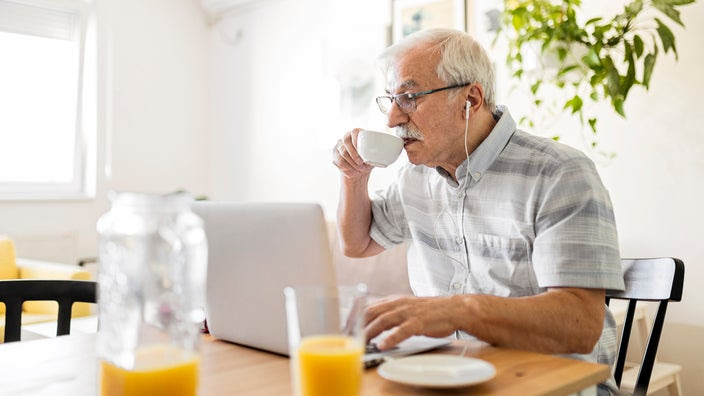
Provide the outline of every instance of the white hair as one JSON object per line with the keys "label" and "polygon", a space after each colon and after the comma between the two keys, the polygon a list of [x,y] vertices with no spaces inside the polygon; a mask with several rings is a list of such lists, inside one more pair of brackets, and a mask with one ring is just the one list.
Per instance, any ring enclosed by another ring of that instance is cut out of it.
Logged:
{"label": "white hair", "polygon": [[439,78],[448,84],[477,83],[483,87],[485,104],[493,113],[495,106],[495,81],[493,65],[483,47],[467,33],[457,30],[436,28],[419,31],[408,36],[399,42],[385,49],[379,57],[384,72],[387,76],[389,69],[395,66],[399,59],[410,51],[422,45],[428,45],[431,52],[440,51],[440,60],[437,66],[437,74]]}

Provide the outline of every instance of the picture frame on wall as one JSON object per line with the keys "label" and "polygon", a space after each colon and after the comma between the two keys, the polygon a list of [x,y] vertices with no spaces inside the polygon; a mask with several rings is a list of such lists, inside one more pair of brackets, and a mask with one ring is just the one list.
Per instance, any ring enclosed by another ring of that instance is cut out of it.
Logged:
{"label": "picture frame on wall", "polygon": [[460,30],[467,31],[467,13],[468,11],[467,0],[392,0],[392,31],[391,37],[394,44],[403,38],[415,32],[429,28],[452,28]]}

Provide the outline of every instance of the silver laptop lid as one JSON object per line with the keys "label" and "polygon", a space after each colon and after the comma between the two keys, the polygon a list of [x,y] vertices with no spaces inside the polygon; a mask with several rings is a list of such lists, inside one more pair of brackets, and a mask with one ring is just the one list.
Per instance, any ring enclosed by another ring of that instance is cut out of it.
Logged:
{"label": "silver laptop lid", "polygon": [[318,204],[298,203],[242,203],[206,201],[193,203],[193,211],[202,217],[208,241],[208,266],[206,314],[209,329],[212,335],[217,338],[281,354],[288,354],[283,290],[284,286],[309,285],[335,285],[335,277],[322,209]]}

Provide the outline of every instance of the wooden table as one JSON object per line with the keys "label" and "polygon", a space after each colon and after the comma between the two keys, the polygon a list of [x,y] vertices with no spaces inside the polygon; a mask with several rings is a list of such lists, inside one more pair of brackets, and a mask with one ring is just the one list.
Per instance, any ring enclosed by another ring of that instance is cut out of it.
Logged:
{"label": "wooden table", "polygon": [[[393,383],[380,377],[375,369],[366,370],[363,381],[363,395],[524,395],[567,395],[592,386],[607,379],[611,373],[608,366],[537,353],[492,347],[480,342],[472,342],[466,356],[478,357],[491,363],[496,367],[497,375],[491,380],[482,384],[458,389],[441,391],[417,388]],[[97,365],[94,334],[80,334],[49,339],[0,344],[0,394],[55,395],[96,395]],[[284,357],[217,340],[205,335],[201,347],[201,395],[291,395],[289,367],[289,360]],[[459,354],[463,344],[455,343],[437,352]]]}

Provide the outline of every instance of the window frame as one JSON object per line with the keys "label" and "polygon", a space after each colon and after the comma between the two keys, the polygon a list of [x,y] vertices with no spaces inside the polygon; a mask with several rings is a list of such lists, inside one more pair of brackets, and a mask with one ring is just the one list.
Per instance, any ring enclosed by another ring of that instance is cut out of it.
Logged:
{"label": "window frame", "polygon": [[[75,14],[77,21],[74,26],[76,30],[78,50],[76,113],[74,140],[73,176],[71,181],[62,183],[40,182],[0,182],[0,201],[25,200],[78,200],[95,198],[96,171],[97,107],[95,90],[97,83],[94,4],[92,0],[23,0],[21,4],[45,9],[58,10]],[[30,33],[19,33],[30,35]]]}

